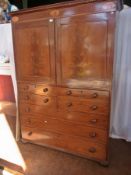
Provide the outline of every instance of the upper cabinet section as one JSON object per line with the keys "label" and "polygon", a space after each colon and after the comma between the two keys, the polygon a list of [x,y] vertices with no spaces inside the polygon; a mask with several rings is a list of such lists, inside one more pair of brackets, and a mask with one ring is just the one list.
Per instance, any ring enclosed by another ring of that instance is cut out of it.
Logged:
{"label": "upper cabinet section", "polygon": [[115,12],[117,9],[117,1],[115,0],[104,1],[86,0],[74,0],[74,1],[30,9],[12,13],[12,20],[14,35],[15,54],[17,77],[17,81],[35,81],[67,87],[80,88],[89,88],[106,90],[110,89],[112,73],[113,51],[115,20]]}
{"label": "upper cabinet section", "polygon": [[25,81],[23,80],[31,81],[35,81],[49,83],[55,83],[55,69],[54,48],[54,24],[53,19],[43,19],[33,20],[34,19],[20,23],[16,23],[14,26],[15,31],[14,34],[15,54],[17,74],[17,80],[20,81]]}
{"label": "upper cabinet section", "polygon": [[110,78],[111,74],[110,69],[112,66],[112,61],[113,57],[111,55],[113,44],[113,38],[112,34],[113,34],[111,26],[108,24],[114,21],[110,20],[114,13],[109,14],[107,13],[100,13],[98,14],[87,15],[85,14],[78,15],[71,17],[65,18],[61,18],[57,20],[57,53],[58,65],[57,69],[58,71],[57,75],[58,85],[76,88],[90,88],[105,89],[109,88],[110,82]]}

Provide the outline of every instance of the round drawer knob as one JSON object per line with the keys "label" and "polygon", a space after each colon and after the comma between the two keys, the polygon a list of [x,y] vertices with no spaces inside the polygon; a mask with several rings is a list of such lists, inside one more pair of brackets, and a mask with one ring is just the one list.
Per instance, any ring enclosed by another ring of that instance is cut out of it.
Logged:
{"label": "round drawer knob", "polygon": [[89,123],[93,124],[97,123],[97,119],[94,119],[89,121],[91,122]]}
{"label": "round drawer knob", "polygon": [[25,110],[25,112],[30,112],[30,108],[28,106]]}
{"label": "round drawer knob", "polygon": [[72,91],[70,90],[69,91],[68,90],[66,94],[68,95],[71,95],[72,93]]}
{"label": "round drawer knob", "polygon": [[48,88],[44,88],[43,91],[44,92],[48,92]]}
{"label": "round drawer knob", "polygon": [[97,92],[96,94],[95,92],[92,96],[92,98],[97,98],[98,96]]}
{"label": "round drawer knob", "polygon": [[95,132],[91,132],[90,134],[89,132],[89,136],[92,138],[95,138],[97,134]]}
{"label": "round drawer knob", "polygon": [[28,135],[31,136],[33,134],[31,130],[29,133],[28,131]]}
{"label": "round drawer knob", "polygon": [[47,97],[45,100],[44,98],[44,103],[48,103],[49,101],[49,99]]}
{"label": "round drawer knob", "polygon": [[31,120],[29,118],[27,121],[28,124],[31,124]]}
{"label": "round drawer knob", "polygon": [[68,103],[67,106],[68,107],[70,107],[74,105],[72,103]]}
{"label": "round drawer knob", "polygon": [[92,147],[88,149],[89,152],[94,153],[96,152],[96,148]]}
{"label": "round drawer knob", "polygon": [[96,110],[98,107],[94,105],[94,106],[91,107],[92,110]]}
{"label": "round drawer knob", "polygon": [[25,86],[24,89],[24,90],[28,90],[29,88],[29,86]]}

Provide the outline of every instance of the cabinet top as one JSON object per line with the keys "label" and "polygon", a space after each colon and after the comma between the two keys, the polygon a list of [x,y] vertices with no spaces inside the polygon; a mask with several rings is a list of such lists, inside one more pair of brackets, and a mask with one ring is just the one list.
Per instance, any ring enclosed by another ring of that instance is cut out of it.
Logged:
{"label": "cabinet top", "polygon": [[[123,8],[123,4],[122,2],[124,1],[120,0],[71,0],[73,1],[69,1],[58,3],[48,5],[44,5],[31,8],[25,9],[20,10],[15,12],[10,13],[11,17],[12,16],[18,15],[17,16],[22,14],[35,12],[40,11],[38,12],[45,10],[49,10],[57,8],[57,9],[62,8],[67,8],[75,5],[88,4],[94,4],[96,7],[98,4],[101,5],[98,3],[104,3],[108,5],[106,6],[110,7],[106,10],[108,11],[112,11],[121,10]],[[114,6],[112,5],[115,4]]]}

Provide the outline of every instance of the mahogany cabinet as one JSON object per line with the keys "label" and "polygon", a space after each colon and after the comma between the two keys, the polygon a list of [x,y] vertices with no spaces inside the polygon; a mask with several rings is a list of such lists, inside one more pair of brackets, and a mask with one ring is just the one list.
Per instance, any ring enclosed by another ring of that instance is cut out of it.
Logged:
{"label": "mahogany cabinet", "polygon": [[15,55],[18,89],[19,113],[21,126],[22,140],[23,140],[75,154],[105,163],[108,163],[108,146],[109,124],[111,94],[114,46],[115,18],[119,1],[111,0],[107,1],[83,0],[78,1],[74,1],[39,7],[12,13],[12,20]]}

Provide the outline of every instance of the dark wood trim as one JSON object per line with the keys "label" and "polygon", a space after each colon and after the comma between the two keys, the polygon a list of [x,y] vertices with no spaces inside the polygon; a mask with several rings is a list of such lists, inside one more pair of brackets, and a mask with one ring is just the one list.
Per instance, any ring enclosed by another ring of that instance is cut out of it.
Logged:
{"label": "dark wood trim", "polygon": [[121,6],[119,5],[123,3],[121,1],[123,0],[73,0],[75,1],[70,1],[58,3],[49,5],[44,5],[36,7],[26,9],[22,9],[22,10],[10,13],[11,16],[19,15],[20,14],[34,12],[44,10],[48,10],[54,8],[60,8],[65,7],[63,8],[75,5],[85,4],[90,3],[96,3],[105,2],[103,3],[114,2],[116,4],[116,8],[117,10],[117,6]]}

